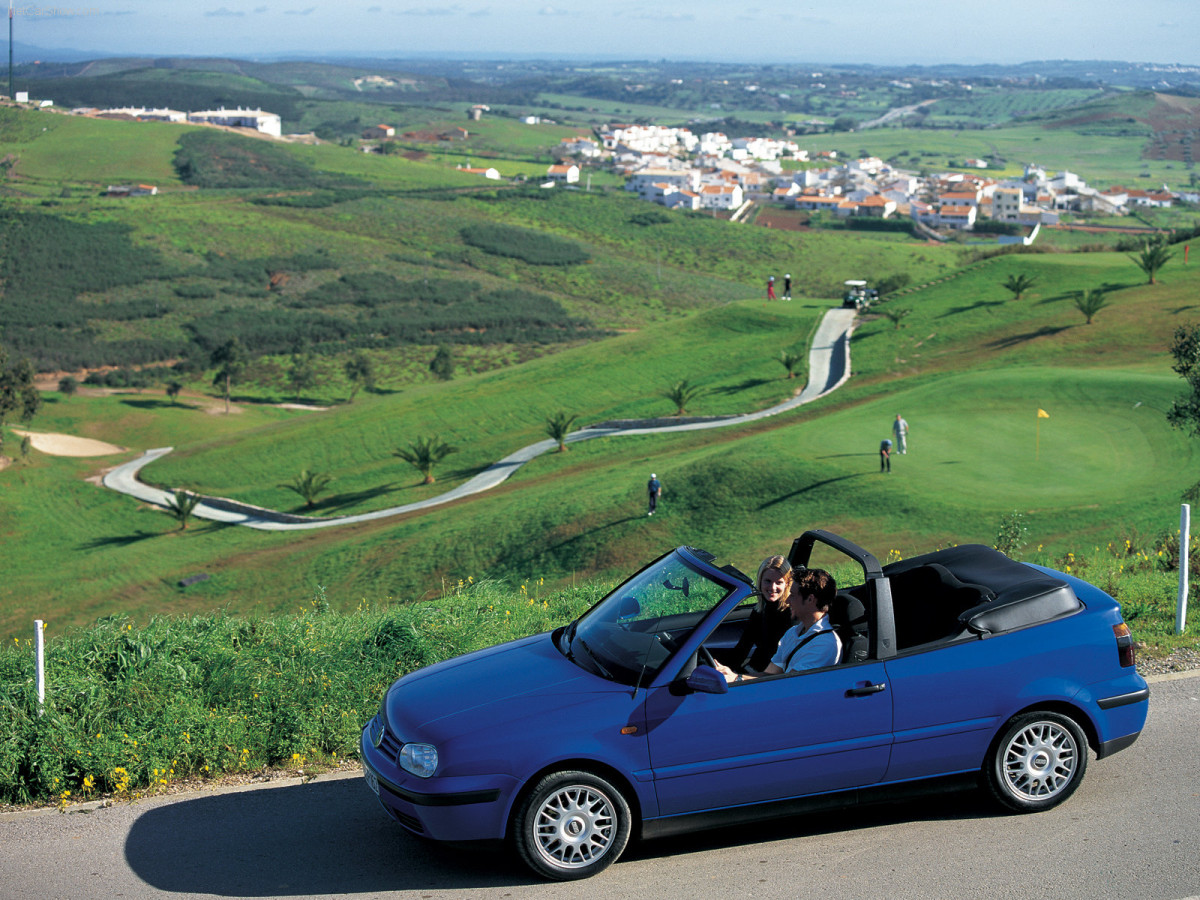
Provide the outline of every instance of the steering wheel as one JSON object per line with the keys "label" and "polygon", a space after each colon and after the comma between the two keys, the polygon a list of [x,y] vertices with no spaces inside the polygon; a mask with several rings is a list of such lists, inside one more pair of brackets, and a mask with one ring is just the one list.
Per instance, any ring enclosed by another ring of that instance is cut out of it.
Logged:
{"label": "steering wheel", "polygon": [[[716,667],[714,658],[709,650],[702,643],[697,651],[697,664],[704,665],[714,668]],[[655,636],[658,641],[669,653],[673,653],[678,646],[678,642],[667,632],[659,632]]]}

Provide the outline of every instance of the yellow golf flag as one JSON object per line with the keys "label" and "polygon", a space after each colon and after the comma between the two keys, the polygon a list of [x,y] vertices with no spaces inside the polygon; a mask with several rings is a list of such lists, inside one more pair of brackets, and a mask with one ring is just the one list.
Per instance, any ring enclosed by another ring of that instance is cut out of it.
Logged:
{"label": "yellow golf flag", "polygon": [[1037,418],[1049,418],[1049,414],[1043,409],[1039,408],[1037,411]]}

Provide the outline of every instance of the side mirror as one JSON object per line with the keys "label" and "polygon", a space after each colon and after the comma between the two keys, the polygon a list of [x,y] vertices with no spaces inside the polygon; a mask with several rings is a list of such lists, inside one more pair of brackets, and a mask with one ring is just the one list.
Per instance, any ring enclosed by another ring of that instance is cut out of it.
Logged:
{"label": "side mirror", "polygon": [[728,690],[728,685],[723,675],[714,668],[704,665],[697,665],[690,675],[686,679],[686,684],[691,691],[713,694],[725,694]]}
{"label": "side mirror", "polygon": [[618,609],[618,621],[624,621],[635,618],[640,614],[641,610],[640,604],[636,597],[630,595],[621,599]]}

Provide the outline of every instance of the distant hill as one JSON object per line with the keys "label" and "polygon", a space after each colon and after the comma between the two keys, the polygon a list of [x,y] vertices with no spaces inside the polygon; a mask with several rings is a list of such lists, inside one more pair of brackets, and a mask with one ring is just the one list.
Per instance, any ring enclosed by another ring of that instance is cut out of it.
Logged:
{"label": "distant hill", "polygon": [[173,58],[107,57],[82,61],[73,60],[22,65],[15,74],[15,87],[52,100],[61,107],[140,105],[192,109],[238,106],[269,109],[286,119],[298,120],[297,101],[348,101],[373,104],[402,103],[421,104],[443,102],[502,103],[530,100],[529,90],[500,85],[491,85],[433,75],[410,74],[396,68],[366,62],[360,67],[303,61],[257,62],[219,58]]}
{"label": "distant hill", "polygon": [[1046,128],[1069,129],[1077,132],[1118,136],[1128,135],[1147,136],[1149,141],[1144,152],[1144,158],[1192,163],[1200,154],[1200,98],[1145,92],[1138,92],[1113,96],[1069,110],[1058,110],[1041,117]]}

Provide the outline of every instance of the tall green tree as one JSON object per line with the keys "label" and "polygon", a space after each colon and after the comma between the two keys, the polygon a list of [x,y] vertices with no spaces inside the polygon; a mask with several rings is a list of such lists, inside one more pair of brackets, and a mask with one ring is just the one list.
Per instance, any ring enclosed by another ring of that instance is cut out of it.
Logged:
{"label": "tall green tree", "polygon": [[302,394],[315,386],[317,382],[317,376],[314,363],[314,356],[310,349],[293,353],[289,373],[289,384],[292,390],[293,399],[299,402]]}
{"label": "tall green tree", "polygon": [[443,344],[438,347],[429,367],[434,376],[440,380],[447,381],[453,378],[455,366],[454,358],[448,345]]}
{"label": "tall green tree", "polygon": [[214,376],[213,385],[223,385],[225,405],[225,412],[229,413],[231,387],[240,377],[245,368],[247,360],[245,351],[237,337],[232,337],[213,351],[210,358],[210,365],[216,369]]}
{"label": "tall green tree", "polygon": [[[1171,369],[1184,379],[1188,392],[1173,402],[1167,413],[1167,420],[1173,426],[1190,432],[1193,437],[1200,437],[1200,325],[1178,326],[1169,349],[1174,361]],[[1194,501],[1200,493],[1200,481],[1184,492],[1185,498]]]}
{"label": "tall green tree", "polygon": [[183,386],[182,382],[178,380],[170,380],[165,387],[165,392],[171,400],[173,405],[177,402],[177,398],[182,390]]}
{"label": "tall green tree", "polygon": [[349,402],[352,402],[359,391],[364,388],[370,391],[375,389],[375,376],[373,366],[369,357],[360,350],[345,362],[344,369],[345,374],[350,383],[350,389]]}
{"label": "tall green tree", "polygon": [[42,402],[40,394],[34,384],[34,370],[29,360],[24,358],[10,362],[6,348],[0,344],[0,426],[13,419],[26,423],[30,421],[37,412]]}
{"label": "tall green tree", "polygon": [[423,484],[430,484],[436,481],[433,472],[434,466],[450,454],[458,452],[458,448],[447,444],[437,437],[422,437],[411,443],[407,448],[399,448],[394,451],[394,455],[408,462],[416,468],[424,477]]}
{"label": "tall green tree", "polygon": [[331,474],[304,469],[290,482],[281,484],[279,486],[293,491],[303,498],[307,507],[314,506],[316,498],[327,489],[328,485],[334,480]]}
{"label": "tall green tree", "polygon": [[1193,436],[1200,437],[1200,325],[1194,324],[1176,328],[1170,349],[1174,362],[1171,369],[1184,379],[1188,390],[1186,395],[1174,401],[1166,417],[1173,426],[1189,430]]}
{"label": "tall green tree", "polygon": [[570,415],[561,410],[546,419],[546,434],[558,443],[558,452],[564,452],[567,448],[565,442],[574,422],[578,419],[578,415]]}
{"label": "tall green tree", "polygon": [[706,388],[691,383],[689,380],[685,379],[675,383],[663,391],[662,395],[671,401],[676,407],[676,415],[683,415],[687,413],[686,406],[694,400],[708,392]]}
{"label": "tall green tree", "polygon": [[1141,270],[1147,275],[1149,284],[1156,284],[1157,272],[1171,259],[1175,256],[1175,251],[1170,250],[1164,235],[1158,235],[1146,240],[1138,254],[1130,257]]}
{"label": "tall green tree", "polygon": [[1013,294],[1012,299],[1016,301],[1021,300],[1024,293],[1032,288],[1036,284],[1037,278],[1025,273],[1008,275],[1003,285],[1005,288]]}

